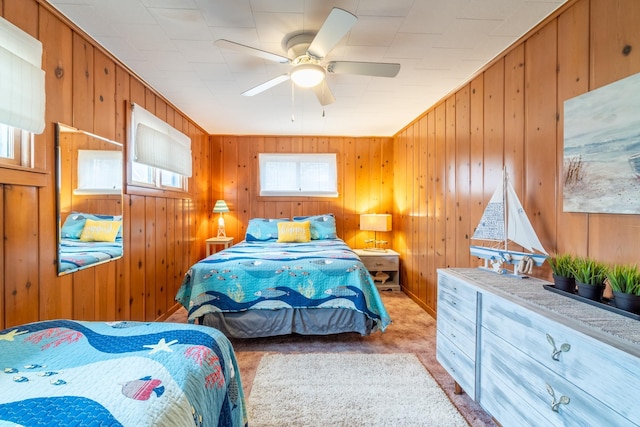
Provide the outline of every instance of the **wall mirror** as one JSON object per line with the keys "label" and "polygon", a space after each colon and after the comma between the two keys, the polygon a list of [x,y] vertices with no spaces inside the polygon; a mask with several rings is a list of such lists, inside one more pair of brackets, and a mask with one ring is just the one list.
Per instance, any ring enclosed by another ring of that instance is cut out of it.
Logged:
{"label": "wall mirror", "polygon": [[56,128],[57,205],[58,211],[58,275],[63,275],[121,258],[123,253],[122,220],[123,144],[59,123]]}

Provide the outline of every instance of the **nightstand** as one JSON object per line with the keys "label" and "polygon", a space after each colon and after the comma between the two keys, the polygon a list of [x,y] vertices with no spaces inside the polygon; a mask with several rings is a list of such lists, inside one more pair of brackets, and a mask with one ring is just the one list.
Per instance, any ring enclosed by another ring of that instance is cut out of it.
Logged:
{"label": "nightstand", "polygon": [[359,249],[354,249],[354,252],[359,256],[365,267],[371,274],[376,286],[380,290],[400,291],[399,253],[389,249],[384,252],[370,251]]}
{"label": "nightstand", "polygon": [[213,250],[215,246],[220,245],[224,246],[225,249],[231,246],[233,243],[234,237],[214,237],[206,239],[206,257],[210,256],[214,251]]}

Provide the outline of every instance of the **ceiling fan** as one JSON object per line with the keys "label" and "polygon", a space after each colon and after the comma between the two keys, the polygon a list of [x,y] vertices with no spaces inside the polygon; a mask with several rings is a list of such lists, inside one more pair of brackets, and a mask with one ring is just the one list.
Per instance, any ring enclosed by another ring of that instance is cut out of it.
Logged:
{"label": "ceiling fan", "polygon": [[343,74],[351,74],[382,77],[395,77],[401,68],[399,63],[360,62],[348,61],[331,61],[322,66],[323,60],[352,27],[359,18],[343,9],[333,8],[317,33],[305,31],[291,34],[281,43],[286,47],[288,57],[266,51],[223,39],[216,40],[214,44],[219,47],[226,48],[280,63],[290,63],[293,67],[291,71],[271,79],[242,93],[245,96],[254,96],[290,79],[298,86],[313,89],[319,102],[323,106],[335,102],[335,98],[325,81],[326,73]]}

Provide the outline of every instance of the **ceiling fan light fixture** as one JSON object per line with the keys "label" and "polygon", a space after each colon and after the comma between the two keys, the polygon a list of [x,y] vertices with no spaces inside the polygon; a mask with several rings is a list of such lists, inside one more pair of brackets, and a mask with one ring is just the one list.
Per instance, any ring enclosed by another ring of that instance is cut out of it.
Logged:
{"label": "ceiling fan light fixture", "polygon": [[316,86],[324,80],[325,76],[325,69],[321,66],[317,64],[302,64],[295,67],[290,76],[294,83],[299,86],[307,88]]}

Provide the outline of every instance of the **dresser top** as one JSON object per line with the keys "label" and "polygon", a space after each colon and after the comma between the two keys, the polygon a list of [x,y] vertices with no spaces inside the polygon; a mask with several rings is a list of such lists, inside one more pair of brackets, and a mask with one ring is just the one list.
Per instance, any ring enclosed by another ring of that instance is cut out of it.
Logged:
{"label": "dresser top", "polygon": [[639,355],[640,351],[640,321],[607,310],[545,289],[542,285],[551,285],[551,283],[543,280],[531,277],[522,279],[477,268],[451,268],[440,270],[454,274],[484,290],[498,294],[506,299],[522,304],[548,317],[561,322],[597,339],[603,340],[624,350]]}

